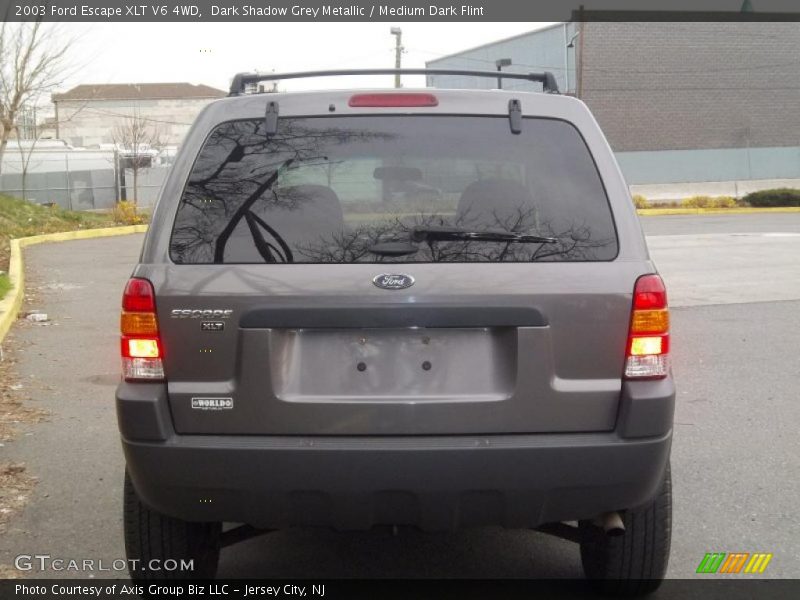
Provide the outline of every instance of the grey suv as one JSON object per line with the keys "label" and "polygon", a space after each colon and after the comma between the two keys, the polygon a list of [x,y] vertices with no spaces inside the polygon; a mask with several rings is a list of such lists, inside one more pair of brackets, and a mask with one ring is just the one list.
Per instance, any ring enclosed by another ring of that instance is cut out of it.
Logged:
{"label": "grey suv", "polygon": [[[124,517],[127,554],[141,565],[130,574],[139,580],[166,575],[148,566],[153,558],[187,559],[194,568],[183,576],[214,577],[221,547],[255,533],[298,525],[360,531],[380,525],[412,526],[429,532],[482,525],[538,529],[578,542],[587,577],[605,591],[644,592],[656,587],[667,569],[671,524],[669,459],[675,390],[669,364],[669,318],[665,288],[651,261],[629,191],[602,132],[582,101],[557,94],[551,73],[501,76],[543,82],[543,93],[496,90],[361,90],[290,93],[244,93],[259,81],[302,75],[236,75],[230,97],[210,104],[196,119],[162,190],[140,258],[124,293],[121,324],[124,378],[115,395],[126,462]],[[497,72],[462,72],[495,78]]]}

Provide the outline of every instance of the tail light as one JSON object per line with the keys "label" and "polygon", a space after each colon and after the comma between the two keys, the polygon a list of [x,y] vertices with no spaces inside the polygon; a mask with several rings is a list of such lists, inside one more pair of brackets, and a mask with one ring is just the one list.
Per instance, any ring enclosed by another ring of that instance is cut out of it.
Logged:
{"label": "tail light", "polygon": [[626,352],[625,377],[629,379],[652,378],[665,378],[669,371],[669,315],[666,289],[660,276],[653,274],[641,276],[635,284],[631,320]]}
{"label": "tail light", "polygon": [[123,296],[120,324],[121,334],[121,349],[123,376],[126,381],[154,381],[165,379],[162,360],[163,352],[156,314],[154,289],[149,280],[138,278],[133,278],[128,281]]}

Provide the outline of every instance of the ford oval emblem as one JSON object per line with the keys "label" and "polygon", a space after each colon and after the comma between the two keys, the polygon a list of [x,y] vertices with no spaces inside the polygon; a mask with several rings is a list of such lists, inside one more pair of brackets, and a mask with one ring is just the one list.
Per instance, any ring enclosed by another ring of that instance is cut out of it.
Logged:
{"label": "ford oval emblem", "polygon": [[380,288],[390,290],[398,290],[408,288],[414,284],[415,280],[412,276],[404,274],[380,274],[373,278],[373,284]]}

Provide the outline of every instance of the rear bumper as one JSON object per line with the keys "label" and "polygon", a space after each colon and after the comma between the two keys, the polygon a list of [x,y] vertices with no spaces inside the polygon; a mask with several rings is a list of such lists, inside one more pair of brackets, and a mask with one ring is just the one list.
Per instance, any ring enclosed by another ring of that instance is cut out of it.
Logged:
{"label": "rear bumper", "polygon": [[263,528],[280,528],[297,525],[326,526],[341,530],[356,530],[384,524],[410,525],[433,531],[480,525],[530,528],[548,522],[589,518],[602,512],[636,506],[655,495],[670,454],[673,389],[670,380],[659,390],[650,385],[646,394],[626,394],[616,431],[599,433],[373,437],[227,436],[177,435],[172,428],[164,388],[153,384],[121,385],[117,393],[117,406],[127,467],[138,495],[153,509],[185,520],[242,522]]}

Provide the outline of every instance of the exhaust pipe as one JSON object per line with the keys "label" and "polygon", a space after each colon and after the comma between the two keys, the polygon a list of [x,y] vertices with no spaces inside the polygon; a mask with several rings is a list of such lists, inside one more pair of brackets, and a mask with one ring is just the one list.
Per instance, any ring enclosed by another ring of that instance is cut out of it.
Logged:
{"label": "exhaust pipe", "polygon": [[593,524],[603,529],[603,532],[607,535],[613,537],[624,535],[625,531],[625,527],[619,512],[613,511],[615,512],[608,512],[598,516],[593,520]]}

